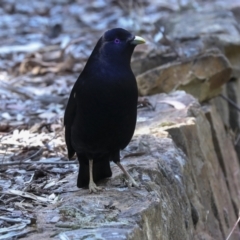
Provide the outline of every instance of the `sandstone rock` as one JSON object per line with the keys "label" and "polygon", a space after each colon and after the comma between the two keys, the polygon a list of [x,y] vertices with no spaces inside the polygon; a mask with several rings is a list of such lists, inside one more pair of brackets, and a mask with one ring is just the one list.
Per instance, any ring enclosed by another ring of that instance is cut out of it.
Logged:
{"label": "sandstone rock", "polygon": [[229,80],[231,75],[231,68],[229,63],[227,59],[220,53],[207,53],[200,56],[195,59],[189,60],[182,62],[176,62],[167,64],[150,70],[142,74],[137,76],[137,80],[139,91],[141,95],[146,95],[155,94],[161,92],[169,92],[178,89],[184,90],[196,97],[200,101],[204,101],[213,97],[217,95],[221,92],[221,86]]}
{"label": "sandstone rock", "polygon": [[233,44],[229,44],[224,47],[224,51],[225,55],[228,59],[231,65],[233,71],[232,72],[232,76],[238,78],[240,75],[240,42],[239,45]]}
{"label": "sandstone rock", "polygon": [[[234,210],[229,192],[215,151],[209,123],[200,108],[192,107],[190,110],[190,115],[195,117],[194,124],[190,125],[183,125],[178,128],[170,128],[169,131],[177,145],[187,154],[189,161],[189,165],[184,175],[188,177],[186,181],[189,199],[192,203],[199,215],[200,220],[196,228],[197,232],[206,230],[214,239],[225,239],[230,229],[230,221],[233,224],[236,218],[236,213]],[[195,183],[193,184],[187,185],[190,183]]]}
{"label": "sandstone rock", "polygon": [[[234,15],[231,11],[222,9],[216,9],[213,11],[203,11],[197,12],[189,11],[180,13],[172,14],[170,18],[161,19],[160,23],[166,28],[166,31],[170,38],[175,39],[184,39],[202,36],[214,36],[222,42],[226,44],[228,43],[240,45],[240,34],[236,27],[238,23]],[[189,19],[192,22],[189,25]]]}
{"label": "sandstone rock", "polygon": [[[229,111],[229,105],[227,101],[220,96],[214,98],[209,102],[214,106],[215,106],[223,122],[226,127],[226,128],[230,128]],[[228,97],[227,94],[227,86],[226,84],[222,87],[222,91],[221,93],[224,97]]]}
{"label": "sandstone rock", "polygon": [[[215,106],[222,119],[224,124],[228,131],[228,134],[231,135],[232,140],[239,160],[240,160],[240,110],[239,112],[240,106],[240,98],[239,94],[240,90],[240,79],[238,78],[231,78],[231,79],[224,87],[222,93],[221,93],[223,97],[219,97],[211,101],[211,104]],[[224,97],[225,99],[222,98]]]}
{"label": "sandstone rock", "polygon": [[[171,18],[163,19],[160,24],[165,26],[167,33],[171,39],[179,40],[180,42],[186,39],[197,38],[203,39],[202,40],[203,47],[198,44],[195,44],[194,48],[198,48],[200,46],[203,51],[210,48],[214,46],[220,48],[224,54],[230,62],[233,70],[233,76],[238,78],[240,71],[240,45],[239,18],[239,3],[235,6],[231,6],[231,10],[223,9],[221,10],[216,8],[212,11],[205,11],[197,13],[194,13],[190,11],[186,13],[172,15]],[[191,24],[188,24],[190,17],[191,19]],[[190,52],[187,48],[184,52]],[[226,8],[230,8],[230,5],[227,5]],[[184,47],[181,43],[180,47]],[[213,43],[211,39],[214,39]]]}
{"label": "sandstone rock", "polygon": [[[221,86],[228,81],[231,77],[238,78],[240,73],[240,53],[239,55],[240,44],[239,19],[238,14],[240,9],[239,4],[232,4],[220,7],[215,4],[206,3],[206,6],[213,11],[207,11],[203,9],[199,12],[193,12],[190,10],[178,13],[172,13],[170,17],[162,18],[156,24],[156,26],[163,26],[168,37],[174,46],[180,57],[171,63],[157,60],[153,63],[146,64],[143,60],[139,60],[133,64],[133,68],[138,75],[137,78],[140,95],[149,95],[161,92],[169,92],[177,89],[184,90],[198,98],[200,102],[207,100],[218,95],[221,91]],[[188,23],[191,18],[191,24]]]}
{"label": "sandstone rock", "polygon": [[239,161],[240,159],[240,136],[239,138],[240,130],[240,114],[239,110],[240,106],[240,94],[239,96],[240,88],[240,80],[238,77],[237,79],[233,78],[232,79],[227,85],[227,96],[229,99],[229,100],[233,102],[236,106],[232,106],[234,105],[229,102],[228,104],[229,112],[229,118],[230,126],[234,134],[233,138],[234,140],[235,147],[238,157]]}
{"label": "sandstone rock", "polygon": [[238,211],[238,207],[240,204],[240,172],[236,169],[239,169],[240,167],[237,155],[234,149],[234,143],[231,138],[226,132],[222,121],[218,113],[213,105],[205,108],[206,117],[207,117],[211,125],[214,146],[219,162],[221,168],[229,190],[235,211]]}
{"label": "sandstone rock", "polygon": [[138,75],[148,70],[162,65],[172,61],[176,60],[177,57],[175,56],[165,56],[161,54],[157,54],[157,53],[152,56],[151,55],[141,59],[142,58],[135,59],[131,64],[132,69],[135,75]]}

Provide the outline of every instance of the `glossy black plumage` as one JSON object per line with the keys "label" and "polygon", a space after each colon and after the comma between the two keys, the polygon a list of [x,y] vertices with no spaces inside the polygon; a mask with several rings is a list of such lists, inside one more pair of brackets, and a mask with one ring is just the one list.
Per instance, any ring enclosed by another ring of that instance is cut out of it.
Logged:
{"label": "glossy black plumage", "polygon": [[143,43],[143,39],[134,36],[124,29],[117,28],[108,31],[100,38],[87,62],[85,67],[76,82],[72,90],[67,106],[64,117],[65,135],[69,158],[73,157],[76,151],[80,165],[79,174],[77,184],[78,187],[86,186],[89,182],[89,160],[93,160],[93,178],[94,182],[112,175],[109,161],[113,161],[117,163],[120,161],[119,152],[127,146],[133,135],[136,123],[138,92],[135,77],[130,66],[130,60],[134,49],[137,44]]}

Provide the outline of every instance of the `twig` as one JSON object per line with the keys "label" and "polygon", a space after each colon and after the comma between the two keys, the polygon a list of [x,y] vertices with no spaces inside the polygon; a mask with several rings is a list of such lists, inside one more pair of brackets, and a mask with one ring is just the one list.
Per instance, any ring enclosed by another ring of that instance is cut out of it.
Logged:
{"label": "twig", "polygon": [[145,154],[147,152],[143,152],[139,151],[140,152],[132,152],[123,156],[123,159],[128,157],[141,156]]}
{"label": "twig", "polygon": [[240,135],[239,133],[234,143],[235,147],[237,145],[240,139]]}
{"label": "twig", "polygon": [[19,95],[23,96],[28,99],[34,99],[34,95],[25,89],[20,87],[16,87],[9,84],[5,82],[1,82],[1,87],[8,90],[13,92]]}
{"label": "twig", "polygon": [[49,144],[49,142],[50,142],[60,136],[61,136],[61,132],[64,130],[64,126],[63,126],[57,131],[59,132],[55,132],[54,136],[49,140],[48,141],[45,145],[45,146]]}
{"label": "twig", "polygon": [[76,164],[79,162],[76,160],[72,161],[46,161],[48,162],[43,161],[39,161],[33,162],[34,161],[28,162],[20,162],[22,161],[17,162],[13,162],[1,163],[0,166],[5,166],[20,165],[28,165],[35,164],[39,165],[44,164],[44,165],[53,164]]}
{"label": "twig", "polygon": [[137,107],[138,109],[146,107],[150,108],[151,110],[155,110],[155,109],[152,104],[151,104],[147,98],[142,98],[144,99],[138,99]]}
{"label": "twig", "polygon": [[19,126],[14,127],[11,131],[10,131],[4,134],[2,134],[2,136],[0,138],[0,142],[1,142],[3,138],[12,134],[13,132],[13,131],[17,130]]}
{"label": "twig", "polygon": [[78,43],[86,39],[86,37],[81,37],[76,39],[75,39],[71,41],[61,50],[61,54],[60,59],[64,58],[63,57],[63,55],[67,49],[69,47],[74,44]]}
{"label": "twig", "polygon": [[43,148],[39,148],[38,150],[26,159],[22,160],[23,161],[27,160],[28,159],[32,159],[38,156],[38,155],[42,155],[43,151],[44,151]]}
{"label": "twig", "polygon": [[239,111],[240,111],[240,108],[235,102],[221,94],[219,96],[221,97],[229,103]]}
{"label": "twig", "polygon": [[24,223],[22,222],[29,224],[30,224],[30,220],[26,220],[21,218],[11,218],[3,216],[0,216],[0,220],[3,220],[9,223]]}
{"label": "twig", "polygon": [[[43,150],[43,148],[40,148],[30,156],[22,160],[21,161],[20,163],[22,162],[24,163],[25,161],[30,160],[39,155],[42,154]],[[4,166],[6,164],[14,165],[18,165],[17,163],[18,163],[20,162],[16,162],[16,164],[15,163],[3,163],[0,165]],[[21,164],[19,164],[20,166]]]}
{"label": "twig", "polygon": [[[35,171],[31,176],[29,180],[23,183],[25,184],[30,184],[32,181],[35,175]],[[23,190],[26,191],[26,189]],[[28,185],[28,186],[29,186],[30,185]]]}
{"label": "twig", "polygon": [[233,232],[238,224],[240,220],[240,213],[239,211],[239,216],[233,227],[231,231],[226,239],[227,240],[229,240]]}
{"label": "twig", "polygon": [[[7,150],[8,149],[6,149],[3,156],[1,160],[3,162],[5,158]],[[1,138],[0,140],[1,142]]]}

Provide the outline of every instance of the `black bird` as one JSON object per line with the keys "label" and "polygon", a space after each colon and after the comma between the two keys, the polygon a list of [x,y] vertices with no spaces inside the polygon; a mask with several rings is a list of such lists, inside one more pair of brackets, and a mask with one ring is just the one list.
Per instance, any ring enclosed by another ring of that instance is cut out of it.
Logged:
{"label": "black bird", "polygon": [[128,178],[128,183],[135,186],[139,186],[123,167],[120,163],[120,150],[125,148],[131,140],[135,129],[137,113],[137,107],[138,91],[135,77],[131,69],[130,64],[131,56],[137,44],[141,44],[145,42],[143,38],[136,36],[121,28],[115,28],[105,32],[103,36],[99,39],[84,68],[73,87],[69,98],[64,117],[65,133],[65,138],[68,151],[68,157],[71,159],[76,152],[80,164],[77,185],[80,188],[89,184],[89,192],[96,192],[102,188],[96,186],[95,182],[104,178],[111,177],[110,161],[114,161],[118,165]]}

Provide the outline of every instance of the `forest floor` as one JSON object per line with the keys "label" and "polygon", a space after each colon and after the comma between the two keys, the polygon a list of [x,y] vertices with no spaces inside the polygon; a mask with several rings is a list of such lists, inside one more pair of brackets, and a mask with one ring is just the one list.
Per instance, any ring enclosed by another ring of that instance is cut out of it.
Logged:
{"label": "forest floor", "polygon": [[[0,239],[6,239],[16,237],[23,237],[30,232],[35,232],[36,215],[45,207],[61,201],[61,194],[68,192],[61,185],[69,181],[71,174],[78,172],[78,164],[76,160],[68,162],[63,127],[63,116],[70,91],[97,41],[105,30],[116,27],[121,27],[129,30],[145,38],[149,44],[137,48],[132,59],[143,58],[152,51],[165,47],[160,46],[159,42],[162,37],[161,26],[158,21],[172,13],[186,9],[203,9],[208,7],[200,1],[148,1],[144,0],[136,1],[95,0],[85,1],[55,0],[37,0],[33,1],[25,0],[3,0],[0,4],[1,19],[0,24]],[[222,6],[222,1],[215,1],[217,5]],[[53,217],[50,221],[57,222],[57,217]],[[68,191],[78,191],[76,187]],[[31,229],[25,228],[33,225]]]}

